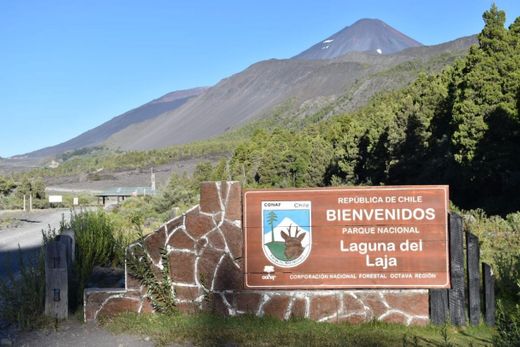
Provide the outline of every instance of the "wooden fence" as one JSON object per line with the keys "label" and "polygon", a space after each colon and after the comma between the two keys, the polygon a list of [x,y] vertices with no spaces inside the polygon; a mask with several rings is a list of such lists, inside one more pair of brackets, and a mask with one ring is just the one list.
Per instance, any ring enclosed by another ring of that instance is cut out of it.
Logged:
{"label": "wooden fence", "polygon": [[[480,267],[480,253],[478,237],[469,232],[464,233],[462,218],[457,214],[449,213],[450,271],[452,288],[430,290],[430,318],[433,324],[443,324],[448,321],[457,326],[466,325],[468,318],[471,325],[479,325],[481,318],[481,306],[484,308],[484,322],[490,326],[495,326],[495,314],[496,310],[494,290],[495,279],[490,265],[483,263]],[[464,257],[464,235],[466,240],[466,257]],[[481,305],[481,293],[485,304]],[[480,272],[482,268],[482,275],[482,286]]]}

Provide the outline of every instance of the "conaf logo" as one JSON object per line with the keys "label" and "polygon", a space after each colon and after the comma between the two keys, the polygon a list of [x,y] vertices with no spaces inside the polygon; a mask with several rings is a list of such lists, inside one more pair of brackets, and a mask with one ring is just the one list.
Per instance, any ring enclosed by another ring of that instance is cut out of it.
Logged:
{"label": "conaf logo", "polygon": [[311,205],[310,201],[264,201],[262,204],[262,236],[263,250],[265,255],[272,264],[285,268],[290,268],[302,264],[308,257],[310,253],[312,244],[311,211]]}

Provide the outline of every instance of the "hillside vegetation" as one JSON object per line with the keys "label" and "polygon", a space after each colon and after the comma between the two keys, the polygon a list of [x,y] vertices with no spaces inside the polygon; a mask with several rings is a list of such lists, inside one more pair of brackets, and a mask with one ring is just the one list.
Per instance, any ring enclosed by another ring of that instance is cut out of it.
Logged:
{"label": "hillside vegetation", "polygon": [[59,157],[64,161],[56,168],[45,167],[34,169],[28,172],[12,175],[19,180],[22,177],[56,177],[68,175],[94,173],[103,170],[110,170],[114,171],[125,170],[130,170],[140,168],[147,168],[188,159],[220,157],[226,156],[230,156],[234,149],[239,144],[239,139],[235,138],[225,139],[218,139],[196,142],[189,144],[170,147],[162,149],[143,151],[114,151],[101,147],[96,147],[67,152]]}

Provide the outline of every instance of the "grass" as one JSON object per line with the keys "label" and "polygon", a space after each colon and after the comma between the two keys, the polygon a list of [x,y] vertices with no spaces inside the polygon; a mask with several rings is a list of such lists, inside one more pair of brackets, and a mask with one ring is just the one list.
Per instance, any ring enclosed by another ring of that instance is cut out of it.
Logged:
{"label": "grass", "polygon": [[358,325],[322,323],[301,319],[284,322],[270,317],[260,318],[249,315],[234,317],[224,317],[208,314],[186,315],[170,315],[158,314],[138,315],[134,313],[127,313],[101,322],[105,327],[115,333],[131,333],[151,337],[157,345],[162,346],[178,342],[189,342],[202,346],[236,345],[243,346],[383,346],[491,346],[494,330],[485,326],[460,328],[427,326],[423,327],[406,327],[401,325],[373,322]]}

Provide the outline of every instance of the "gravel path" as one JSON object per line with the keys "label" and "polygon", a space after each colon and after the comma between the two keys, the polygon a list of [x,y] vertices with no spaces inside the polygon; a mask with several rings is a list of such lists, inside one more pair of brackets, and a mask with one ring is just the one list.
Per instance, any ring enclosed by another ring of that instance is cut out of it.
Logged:
{"label": "gravel path", "polygon": [[74,319],[67,321],[60,323],[57,329],[45,329],[29,332],[20,333],[15,337],[10,340],[13,346],[22,346],[33,347],[48,346],[65,347],[72,346],[76,347],[91,346],[101,347],[104,346],[128,347],[141,346],[154,346],[149,337],[142,337],[125,334],[121,335],[115,335],[107,331],[93,323],[84,324]]}
{"label": "gravel path", "polygon": [[0,212],[0,218],[13,218],[23,223],[17,227],[4,229],[0,231],[0,252],[10,250],[17,249],[19,244],[22,249],[41,245],[42,239],[41,229],[47,230],[48,226],[58,229],[63,214],[68,221],[70,214],[70,209],[47,209],[45,210],[34,210],[33,212],[11,211],[4,211]]}
{"label": "gravel path", "polygon": [[19,224],[17,227],[4,229],[0,230],[0,280],[5,277],[10,270],[15,273],[18,271],[19,247],[23,254],[25,259],[30,259],[36,257],[43,240],[42,233],[42,229],[47,230],[49,226],[58,230],[63,214],[68,221],[70,213],[70,209],[50,209],[46,210],[36,210],[33,212],[0,212],[0,218],[15,218]]}

